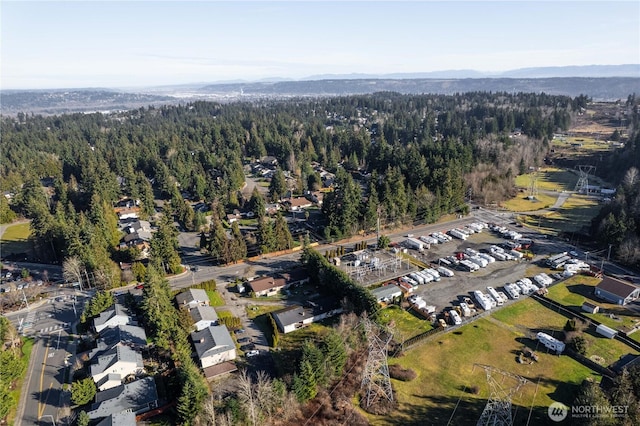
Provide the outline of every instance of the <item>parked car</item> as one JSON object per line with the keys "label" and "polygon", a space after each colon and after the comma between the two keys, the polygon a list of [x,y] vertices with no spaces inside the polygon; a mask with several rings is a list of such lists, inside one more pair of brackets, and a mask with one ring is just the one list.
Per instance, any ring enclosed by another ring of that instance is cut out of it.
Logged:
{"label": "parked car", "polygon": [[259,350],[250,350],[252,351],[248,351],[246,354],[247,357],[251,357],[259,355]]}
{"label": "parked car", "polygon": [[143,289],[144,287],[144,285],[142,284],[138,284],[140,285],[136,285],[135,288],[136,289]]}
{"label": "parked car", "polygon": [[242,328],[238,329],[233,332],[236,334],[241,334],[245,332],[246,331]]}
{"label": "parked car", "polygon": [[246,352],[251,351],[255,349],[255,344],[251,343],[244,345],[239,348],[244,352]]}
{"label": "parked car", "polygon": [[238,338],[238,343],[246,343],[251,342],[251,338],[249,337],[244,337],[239,339]]}

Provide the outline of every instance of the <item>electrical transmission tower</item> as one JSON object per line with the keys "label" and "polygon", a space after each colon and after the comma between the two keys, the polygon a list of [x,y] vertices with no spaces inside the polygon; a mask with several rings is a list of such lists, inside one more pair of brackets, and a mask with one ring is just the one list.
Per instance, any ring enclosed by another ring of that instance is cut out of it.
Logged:
{"label": "electrical transmission tower", "polygon": [[387,360],[387,352],[389,343],[393,337],[393,333],[388,330],[382,330],[374,323],[370,319],[365,317],[362,321],[366,334],[368,342],[368,356],[363,375],[362,388],[365,389],[364,402],[364,408],[370,407],[382,400],[387,400],[392,403],[394,399],[390,380],[389,371]]}
{"label": "electrical transmission tower", "polygon": [[575,188],[575,192],[582,193],[582,192],[587,193],[589,185],[588,184],[588,177],[595,172],[596,167],[589,165],[578,165],[579,173],[579,178]]}
{"label": "electrical transmission tower", "polygon": [[[474,364],[474,369],[476,365],[485,371],[490,390],[490,395],[486,405],[477,423],[477,426],[513,426],[512,409],[512,396],[524,385],[528,382],[528,380],[515,374],[504,371],[491,366],[479,364]],[[504,379],[509,377],[515,381],[515,385],[509,388],[503,387]],[[496,376],[500,376],[501,380],[497,381]]]}
{"label": "electrical transmission tower", "polygon": [[536,198],[538,194],[538,188],[537,184],[538,174],[537,172],[534,172],[530,174],[529,193],[528,197],[531,201],[532,200]]}

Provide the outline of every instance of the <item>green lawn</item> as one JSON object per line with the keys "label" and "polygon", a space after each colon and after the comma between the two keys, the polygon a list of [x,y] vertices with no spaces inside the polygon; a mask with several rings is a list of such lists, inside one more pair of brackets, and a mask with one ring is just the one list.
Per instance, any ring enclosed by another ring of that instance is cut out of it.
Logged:
{"label": "green lawn", "polygon": [[209,297],[211,306],[221,306],[225,305],[225,302],[220,293],[214,290],[206,290],[206,292]]}
{"label": "green lawn", "polygon": [[[574,189],[578,179],[577,175],[570,171],[562,169],[549,167],[550,168],[542,168],[536,175],[536,185],[539,190],[558,191],[567,190],[569,191]],[[524,174],[516,177],[515,182],[516,187],[525,189],[529,188],[532,174]]]}
{"label": "green lawn", "polygon": [[285,308],[283,305],[270,304],[266,305],[257,305],[247,304],[246,309],[247,315],[249,319],[253,319],[261,315],[272,312],[278,310]]}
{"label": "green lawn", "polygon": [[[548,405],[555,400],[570,403],[578,386],[586,377],[598,377],[592,371],[566,356],[561,357],[539,352],[539,362],[532,364],[518,364],[517,354],[525,345],[534,347],[535,343],[488,319],[481,319],[452,332],[439,336],[434,340],[408,351],[403,357],[390,360],[390,364],[399,364],[405,368],[413,369],[419,376],[411,382],[392,381],[400,407],[390,416],[367,416],[372,425],[439,425],[449,423],[459,425],[475,425],[486,402],[489,393],[485,371],[476,364],[489,365],[524,377],[530,380],[513,399],[514,405],[518,407],[514,424],[524,424],[529,414],[529,407],[533,407],[531,424],[540,424],[548,418],[546,412]],[[503,386],[512,386],[511,379],[497,378]],[[478,394],[473,394],[470,390],[474,386],[478,387]]]}
{"label": "green lawn", "polygon": [[0,252],[6,255],[16,253],[30,253],[33,249],[33,242],[29,239],[31,234],[30,223],[25,222],[11,225],[8,226],[2,236],[0,243]]}
{"label": "green lawn", "polygon": [[378,318],[384,323],[388,323],[393,322],[395,330],[394,334],[396,340],[403,341],[432,329],[434,328],[431,323],[417,316],[394,305],[392,305],[378,312]]}
{"label": "green lawn", "polygon": [[538,193],[534,200],[527,199],[527,193],[517,193],[519,194],[515,197],[500,204],[501,206],[511,211],[518,212],[541,210],[552,206],[556,201],[556,197],[551,196],[543,193]]}

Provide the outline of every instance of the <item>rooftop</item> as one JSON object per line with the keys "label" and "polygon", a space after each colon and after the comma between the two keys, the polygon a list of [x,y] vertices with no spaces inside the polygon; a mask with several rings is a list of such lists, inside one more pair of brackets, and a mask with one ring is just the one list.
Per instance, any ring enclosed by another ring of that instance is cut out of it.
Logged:
{"label": "rooftop", "polygon": [[625,281],[615,278],[609,276],[605,276],[601,282],[597,286],[598,289],[603,290],[607,292],[623,298],[629,297],[632,293],[638,289],[635,285],[630,282]]}
{"label": "rooftop", "polygon": [[284,287],[287,283],[284,278],[265,277],[263,278],[259,278],[249,282],[250,286],[254,292],[259,292],[271,289],[277,288]]}
{"label": "rooftop", "polygon": [[194,308],[190,309],[189,313],[194,322],[198,322],[203,320],[208,321],[218,321],[218,316],[214,308],[210,306],[201,306],[199,305]]}
{"label": "rooftop", "polygon": [[291,306],[272,313],[278,320],[283,327],[285,327],[328,312],[335,309],[339,308],[339,305],[332,299],[326,298],[312,303],[312,305],[308,307],[298,306]]}
{"label": "rooftop", "polygon": [[158,397],[155,382],[153,377],[147,377],[124,385],[120,385],[96,394],[96,401],[92,406],[92,410],[88,412],[89,416],[93,419],[104,417],[124,411],[129,410],[136,412],[140,410],[144,407],[148,407],[150,403],[157,401]]}
{"label": "rooftop", "polygon": [[120,361],[136,363],[137,367],[143,368],[142,356],[134,350],[126,346],[115,346],[97,357],[91,365],[90,370],[92,377],[102,373],[110,367]]}
{"label": "rooftop", "polygon": [[115,303],[113,306],[102,312],[99,316],[94,319],[94,326],[99,326],[104,324],[112,318],[116,316],[122,316],[128,318],[129,314],[128,310],[122,305]]}
{"label": "rooftop", "polygon": [[194,302],[209,302],[209,298],[205,290],[201,289],[192,289],[190,288],[176,296],[176,299],[179,304],[188,304]]}
{"label": "rooftop", "polygon": [[227,351],[231,349],[235,349],[235,345],[227,328],[225,325],[219,325],[217,326],[211,326],[199,331],[191,332],[191,337],[195,348],[199,358]]}

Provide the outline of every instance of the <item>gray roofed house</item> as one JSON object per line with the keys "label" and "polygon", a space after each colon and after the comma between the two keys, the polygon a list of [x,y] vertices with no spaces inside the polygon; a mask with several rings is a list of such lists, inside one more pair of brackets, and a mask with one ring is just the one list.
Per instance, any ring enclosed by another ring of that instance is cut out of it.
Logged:
{"label": "gray roofed house", "polygon": [[181,293],[176,296],[176,300],[179,306],[185,306],[191,308],[198,306],[198,305],[207,306],[211,303],[205,290],[201,289],[188,289]]}
{"label": "gray roofed house", "polygon": [[317,321],[340,314],[343,310],[335,301],[326,299],[313,302],[309,302],[310,307],[296,306],[288,307],[278,311],[273,312],[272,315],[279,329],[285,334],[296,330]]}
{"label": "gray roofed house", "polygon": [[218,316],[214,308],[210,306],[201,306],[199,305],[189,310],[189,312],[194,323],[196,330],[200,331],[210,326],[217,324],[218,320]]}
{"label": "gray roofed house", "polygon": [[236,358],[236,346],[226,326],[222,325],[210,326],[202,330],[191,333],[191,337],[202,368],[206,368],[219,363],[232,360]]}
{"label": "gray roofed house", "polygon": [[95,426],[136,426],[136,414],[131,411],[126,410],[124,411],[112,414],[106,417]]}
{"label": "gray roofed house", "polygon": [[100,332],[107,327],[113,327],[117,325],[135,324],[130,315],[128,310],[122,305],[115,303],[112,307],[104,311],[97,317],[93,321],[96,332]]}
{"label": "gray roofed house", "polygon": [[117,345],[100,355],[96,357],[90,367],[90,373],[99,390],[105,390],[120,385],[125,378],[130,375],[136,375],[142,373],[144,366],[141,354],[126,346]]}
{"label": "gray roofed house", "polygon": [[147,337],[144,328],[138,326],[128,325],[118,325],[118,326],[106,328],[100,332],[100,336],[97,340],[97,347],[88,354],[90,359],[111,349],[117,345],[123,345],[135,348],[143,347],[147,345]]}
{"label": "gray roofed house", "polygon": [[92,409],[87,413],[91,419],[96,419],[106,417],[126,410],[130,410],[135,414],[141,414],[157,407],[157,402],[158,398],[156,386],[153,377],[148,377],[120,386],[96,393],[96,402],[92,405]]}

